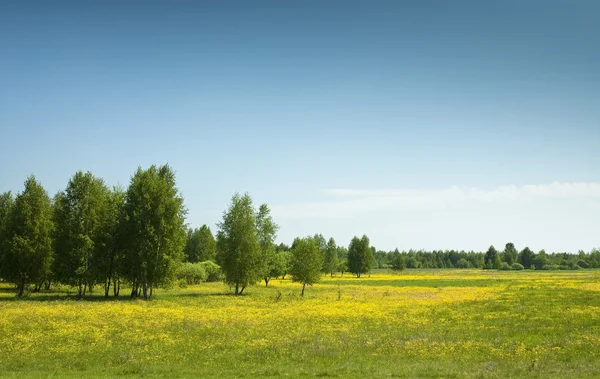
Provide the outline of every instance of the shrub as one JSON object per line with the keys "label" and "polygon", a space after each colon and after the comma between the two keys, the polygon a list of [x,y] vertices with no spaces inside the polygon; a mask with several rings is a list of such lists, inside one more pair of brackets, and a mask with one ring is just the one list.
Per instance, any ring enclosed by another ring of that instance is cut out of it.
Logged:
{"label": "shrub", "polygon": [[578,270],[582,268],[582,267],[578,265],[578,264],[574,262],[570,262],[568,265],[569,269],[574,270]]}
{"label": "shrub", "polygon": [[201,264],[197,263],[183,263],[179,268],[177,272],[177,279],[181,282],[183,279],[188,285],[194,284],[198,284],[206,280],[208,276],[206,270]]}
{"label": "shrub", "polygon": [[547,264],[543,266],[540,268],[543,270],[558,270],[559,268],[559,266],[554,264]]}
{"label": "shrub", "polygon": [[522,264],[518,263],[513,263],[511,267],[513,271],[514,270],[524,270],[524,266]]}
{"label": "shrub", "polygon": [[577,261],[577,265],[580,267],[586,269],[584,268],[589,268],[589,264],[585,261],[581,259]]}
{"label": "shrub", "polygon": [[507,262],[503,262],[501,268],[501,270],[510,270],[511,268],[511,267]]}
{"label": "shrub", "polygon": [[470,262],[463,258],[462,258],[457,262],[456,267],[460,269],[464,269],[471,268],[472,266]]}
{"label": "shrub", "polygon": [[205,281],[210,282],[215,282],[222,281],[223,279],[223,275],[221,269],[221,267],[215,263],[211,261],[206,261],[199,263],[204,269],[207,275]]}

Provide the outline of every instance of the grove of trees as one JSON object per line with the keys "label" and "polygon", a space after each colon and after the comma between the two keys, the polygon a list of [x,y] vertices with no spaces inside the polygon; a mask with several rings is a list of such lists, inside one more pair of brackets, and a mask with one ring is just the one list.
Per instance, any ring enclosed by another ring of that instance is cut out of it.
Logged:
{"label": "grove of trees", "polygon": [[131,289],[131,296],[150,300],[156,287],[167,286],[179,281],[180,285],[195,284],[205,281],[223,281],[231,286],[235,295],[242,295],[247,287],[262,281],[268,286],[272,279],[288,277],[301,284],[301,297],[305,292],[305,286],[317,283],[323,275],[332,276],[349,272],[358,278],[374,269],[388,269],[400,272],[405,269],[428,268],[542,270],[600,268],[600,251],[547,254],[543,249],[537,253],[526,247],[519,251],[511,241],[500,251],[491,245],[486,252],[439,250],[381,251],[372,246],[367,235],[353,237],[347,247],[337,245],[333,238],[327,239],[321,234],[295,239],[291,246],[276,243],[278,227],[266,203],[255,207],[249,194],[234,194],[217,227],[215,237],[207,224],[195,229],[186,226],[185,219],[187,213],[182,195],[176,185],[175,172],[167,165],[136,169],[126,189],[107,186],[105,182],[91,173],[79,171],[68,181],[66,188],[50,198],[40,182],[32,175],[26,179],[23,191],[14,196],[11,192],[0,194],[0,280],[13,283],[19,298],[31,289],[35,292],[57,283],[76,289],[77,297],[83,297],[100,285],[106,295],[119,296],[122,285]]}

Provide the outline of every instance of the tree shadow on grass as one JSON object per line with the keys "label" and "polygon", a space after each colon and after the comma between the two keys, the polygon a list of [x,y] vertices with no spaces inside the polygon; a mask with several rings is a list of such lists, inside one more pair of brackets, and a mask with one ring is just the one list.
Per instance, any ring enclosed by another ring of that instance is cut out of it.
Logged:
{"label": "tree shadow on grass", "polygon": [[125,302],[129,301],[134,302],[138,300],[144,300],[139,298],[131,298],[129,295],[116,297],[112,296],[106,297],[102,295],[89,295],[80,298],[76,295],[61,293],[30,293],[20,298],[16,296],[16,291],[2,291],[5,292],[14,292],[14,296],[4,296],[0,297],[0,302],[44,302],[60,301],[65,302],[75,301],[76,302]]}
{"label": "tree shadow on grass", "polygon": [[[0,293],[4,293],[8,295],[0,296],[0,303],[5,302],[16,302],[20,301],[27,302],[45,302],[60,301],[67,302],[71,301],[78,302],[92,302],[96,303],[123,302],[130,302],[145,301],[143,297],[133,298],[129,296],[129,291],[126,291],[126,294],[116,297],[112,295],[106,297],[102,294],[97,294],[87,295],[84,297],[80,297],[75,294],[62,292],[55,292],[49,291],[47,292],[29,293],[21,298],[17,297],[17,290],[10,288],[0,288]],[[198,298],[230,296],[235,297],[234,293],[224,292],[207,292],[205,293],[162,294],[154,294],[150,301],[164,300],[172,298]],[[245,294],[240,296],[245,296]]]}
{"label": "tree shadow on grass", "polygon": [[235,297],[242,297],[246,296],[246,294],[238,295],[236,295],[232,292],[207,292],[205,293],[186,293],[182,294],[172,295],[170,295],[176,297],[189,298],[193,298],[214,297],[228,296]]}

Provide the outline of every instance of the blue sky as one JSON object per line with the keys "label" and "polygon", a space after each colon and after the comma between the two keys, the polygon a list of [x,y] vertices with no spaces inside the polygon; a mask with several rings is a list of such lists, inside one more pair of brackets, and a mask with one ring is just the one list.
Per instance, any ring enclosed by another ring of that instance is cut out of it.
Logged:
{"label": "blue sky", "polygon": [[192,226],[215,225],[234,191],[249,192],[257,203],[268,202],[280,227],[279,240],[290,243],[294,237],[320,232],[346,246],[353,234],[368,234],[376,248],[485,249],[491,244],[501,247],[507,241],[549,251],[575,251],[599,246],[600,201],[600,4],[595,1],[481,1],[299,2],[186,1],[170,2],[52,2],[2,1],[0,11],[0,191],[20,191],[26,176],[34,173],[52,195],[63,188],[76,170],[90,170],[109,184],[126,184],[137,166],[168,163],[174,168],[189,211],[188,220]]}

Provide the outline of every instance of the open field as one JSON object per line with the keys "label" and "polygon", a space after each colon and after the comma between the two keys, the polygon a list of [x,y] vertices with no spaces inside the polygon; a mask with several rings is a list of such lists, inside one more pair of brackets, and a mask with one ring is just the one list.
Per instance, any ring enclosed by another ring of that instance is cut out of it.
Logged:
{"label": "open field", "polygon": [[273,280],[270,288],[252,287],[241,297],[230,296],[228,287],[220,283],[207,283],[182,289],[158,290],[153,301],[130,300],[126,297],[104,300],[99,292],[83,301],[72,300],[64,293],[39,293],[17,301],[10,285],[2,284],[0,290],[0,377],[64,378],[95,377],[166,377],[177,378],[206,377],[457,377],[491,378],[520,377],[600,377],[600,271],[593,270],[561,272],[510,272],[470,270],[415,271],[398,274],[378,273],[359,279],[349,276],[323,279],[323,283],[307,288],[304,299],[299,297],[300,285],[287,281]]}

